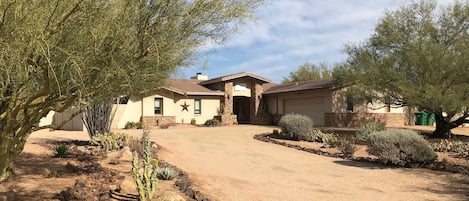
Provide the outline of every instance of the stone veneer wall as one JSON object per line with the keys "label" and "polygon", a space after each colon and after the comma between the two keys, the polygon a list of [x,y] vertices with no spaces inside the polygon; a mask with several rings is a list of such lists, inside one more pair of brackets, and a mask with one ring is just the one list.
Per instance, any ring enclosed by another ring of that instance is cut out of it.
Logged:
{"label": "stone veneer wall", "polygon": [[382,123],[389,127],[397,126],[401,126],[405,125],[404,123],[405,119],[405,115],[400,113],[325,113],[325,127],[357,127],[365,121],[373,121],[377,122]]}
{"label": "stone veneer wall", "polygon": [[176,117],[174,116],[144,116],[142,119],[142,123],[147,126],[153,126],[168,125],[175,124],[176,122]]}
{"label": "stone veneer wall", "polygon": [[262,85],[256,82],[252,82],[251,88],[250,109],[250,123],[253,124],[264,125],[268,124],[272,124],[272,119],[270,115],[264,114],[259,109],[261,102],[263,89]]}
{"label": "stone veneer wall", "polygon": [[214,119],[216,119],[221,122],[222,125],[232,125],[236,123],[236,124],[238,123],[237,120],[237,115],[221,115],[217,116],[214,116]]}
{"label": "stone veneer wall", "polygon": [[223,104],[224,102],[224,113],[229,115],[233,114],[233,82],[226,82],[224,86],[225,86],[225,94]]}

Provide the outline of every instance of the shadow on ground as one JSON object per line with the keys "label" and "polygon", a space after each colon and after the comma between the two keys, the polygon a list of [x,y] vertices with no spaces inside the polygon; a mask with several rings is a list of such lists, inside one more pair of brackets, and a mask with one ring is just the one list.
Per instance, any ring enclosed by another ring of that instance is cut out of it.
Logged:
{"label": "shadow on ground", "polygon": [[366,162],[361,162],[346,160],[337,160],[332,162],[341,165],[355,167],[363,168],[368,169],[388,169],[393,167],[388,167],[378,163]]}
{"label": "shadow on ground", "polygon": [[[469,200],[469,178],[465,176],[459,174],[449,173],[441,173],[443,174],[448,174],[448,176],[445,176],[445,182],[434,182],[434,185],[430,187],[414,187],[407,190],[410,191],[417,191],[428,192],[442,195],[455,196],[455,200],[460,201],[465,201]],[[424,169],[404,168],[389,167],[378,163],[360,162],[345,160],[338,160],[333,162],[345,166],[355,167],[373,170],[380,169],[397,169],[401,172],[405,174],[416,174],[429,180],[430,181],[434,180],[435,177],[442,176],[440,172],[436,171],[432,171]]]}

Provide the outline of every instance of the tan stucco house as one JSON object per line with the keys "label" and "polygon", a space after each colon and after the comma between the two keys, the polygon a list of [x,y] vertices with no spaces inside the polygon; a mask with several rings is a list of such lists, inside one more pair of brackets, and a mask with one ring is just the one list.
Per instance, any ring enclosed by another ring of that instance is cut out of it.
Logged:
{"label": "tan stucco house", "polygon": [[[203,124],[207,119],[218,118],[225,124],[241,123],[258,124],[275,124],[283,114],[296,113],[310,116],[313,120],[315,126],[336,126],[340,127],[355,126],[364,120],[371,120],[383,122],[390,126],[404,125],[405,107],[398,104],[391,104],[369,103],[365,105],[355,104],[344,95],[344,89],[337,86],[337,82],[333,79],[301,82],[288,84],[276,84],[264,77],[246,72],[209,79],[202,74],[198,74],[190,79],[169,79],[166,86],[144,94],[140,98],[132,97],[120,104],[115,105],[116,112],[112,128],[123,128],[128,121],[140,121],[153,126],[176,123],[189,124],[194,119],[197,124]],[[82,130],[84,126],[78,126],[79,122],[71,122],[72,126]]]}

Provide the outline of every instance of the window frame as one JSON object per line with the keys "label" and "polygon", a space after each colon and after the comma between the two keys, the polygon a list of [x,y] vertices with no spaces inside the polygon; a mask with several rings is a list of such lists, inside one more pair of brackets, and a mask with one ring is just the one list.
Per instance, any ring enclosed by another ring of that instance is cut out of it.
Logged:
{"label": "window frame", "polygon": [[[201,114],[202,112],[202,99],[194,99],[194,114]],[[197,110],[197,101],[199,103],[199,107]]]}
{"label": "window frame", "polygon": [[[157,115],[162,115],[163,113],[163,98],[155,97],[154,100],[154,114]],[[157,110],[156,104],[157,100],[158,100],[160,104],[159,109],[160,110]],[[160,111],[158,112],[156,111]]]}

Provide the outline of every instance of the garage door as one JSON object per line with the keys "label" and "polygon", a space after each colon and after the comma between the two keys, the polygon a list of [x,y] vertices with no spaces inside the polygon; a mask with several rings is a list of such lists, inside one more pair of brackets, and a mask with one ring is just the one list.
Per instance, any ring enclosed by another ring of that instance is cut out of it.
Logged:
{"label": "garage door", "polygon": [[314,126],[324,126],[324,112],[325,110],[324,97],[316,97],[312,98],[300,98],[288,99],[284,100],[284,114],[293,113],[305,115],[310,117],[314,120],[313,121]]}

